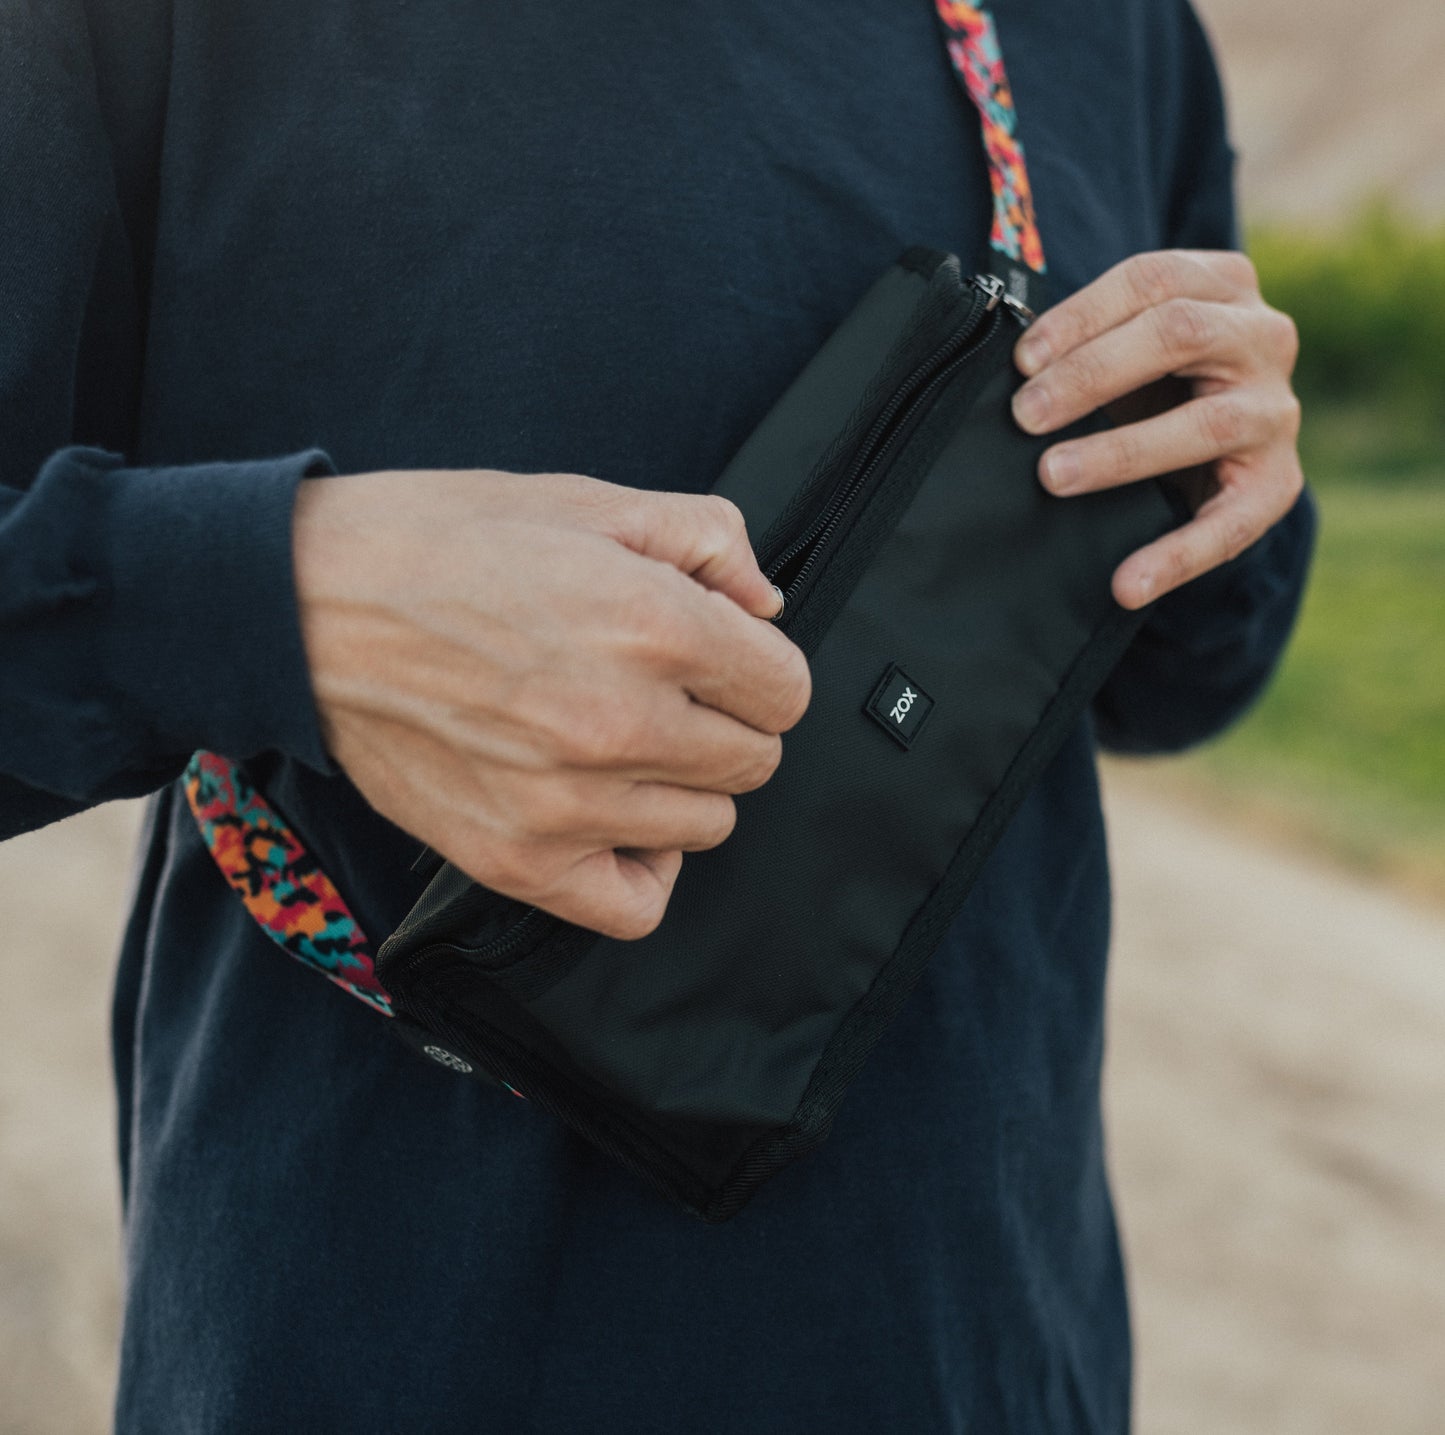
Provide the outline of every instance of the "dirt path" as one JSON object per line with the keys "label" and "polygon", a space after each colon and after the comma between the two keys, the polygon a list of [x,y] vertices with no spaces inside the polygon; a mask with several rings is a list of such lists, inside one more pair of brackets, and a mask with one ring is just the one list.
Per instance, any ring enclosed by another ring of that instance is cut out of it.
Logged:
{"label": "dirt path", "polygon": [[87,1435],[108,1429],[117,1317],[118,1253],[113,1113],[107,1051],[109,986],[138,808],[114,805],[0,846],[0,965],[6,997],[0,1004],[0,1435]]}
{"label": "dirt path", "polygon": [[[1150,797],[1139,774],[1109,778],[1118,911],[1112,998],[1109,1100],[1114,1167],[1135,1284],[1142,1435],[1439,1435],[1445,1392],[1445,920],[1299,859],[1256,846]],[[0,1435],[86,1435],[106,1429],[117,1306],[111,1108],[105,1061],[105,1007],[135,809],[116,807],[0,847],[0,959],[8,998],[0,1007]]]}
{"label": "dirt path", "polygon": [[1109,1111],[1115,1179],[1134,1274],[1143,1431],[1150,1435],[1229,1431],[1237,1435],[1440,1435],[1445,1423],[1445,919],[1312,862],[1260,846],[1148,797],[1138,772],[1111,779],[1110,807],[1117,915],[1111,1001]]}

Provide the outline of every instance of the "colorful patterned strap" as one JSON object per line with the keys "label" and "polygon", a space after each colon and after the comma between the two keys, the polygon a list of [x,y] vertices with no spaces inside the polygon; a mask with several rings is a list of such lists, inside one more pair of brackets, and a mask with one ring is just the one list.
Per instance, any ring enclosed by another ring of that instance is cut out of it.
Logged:
{"label": "colorful patterned strap", "polygon": [[993,18],[986,8],[956,0],[935,0],[935,9],[946,31],[945,45],[958,77],[980,114],[995,211],[989,244],[998,252],[1042,275],[1046,267],[1021,140],[1017,136],[1017,117]]}
{"label": "colorful patterned strap", "polygon": [[236,764],[211,752],[196,752],[182,777],[186,797],[204,842],[220,870],[265,934],[291,955],[315,969],[386,1016],[393,1015],[391,999],[376,977],[372,950],[361,927],[337,889],[286,822],[255,789]]}
{"label": "colorful patterned strap", "polygon": [[[185,795],[205,844],[222,873],[266,935],[289,954],[313,968],[384,1015],[393,1016],[392,1000],[375,975],[372,946],[343,898],[292,829],[229,759],[205,751],[194,755],[183,777]],[[934,0],[953,66],[980,115],[995,210],[989,243],[995,251],[1041,275],[1045,265],[1013,102],[992,16],[986,8],[956,0]]]}

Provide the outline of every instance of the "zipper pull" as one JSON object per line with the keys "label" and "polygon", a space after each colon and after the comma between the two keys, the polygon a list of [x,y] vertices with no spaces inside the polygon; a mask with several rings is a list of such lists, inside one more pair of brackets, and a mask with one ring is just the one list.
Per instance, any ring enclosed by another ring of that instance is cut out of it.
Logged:
{"label": "zipper pull", "polygon": [[985,273],[973,275],[971,282],[989,298],[985,312],[992,312],[1001,302],[1025,328],[1036,317],[1033,311],[1007,291],[1004,281],[996,275]]}

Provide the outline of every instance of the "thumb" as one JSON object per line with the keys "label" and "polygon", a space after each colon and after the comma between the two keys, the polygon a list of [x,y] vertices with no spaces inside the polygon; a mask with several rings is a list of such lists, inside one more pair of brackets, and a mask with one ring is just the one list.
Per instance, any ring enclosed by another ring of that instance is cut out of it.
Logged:
{"label": "thumb", "polygon": [[743,515],[736,505],[722,496],[638,492],[637,500],[623,515],[612,536],[637,553],[669,563],[709,589],[725,594],[754,616],[771,620],[782,610],[779,593],[761,572],[750,544]]}

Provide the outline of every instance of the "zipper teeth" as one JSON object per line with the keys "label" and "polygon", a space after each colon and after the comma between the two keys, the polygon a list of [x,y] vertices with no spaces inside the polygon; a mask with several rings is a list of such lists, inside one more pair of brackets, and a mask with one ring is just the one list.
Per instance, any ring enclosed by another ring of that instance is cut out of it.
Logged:
{"label": "zipper teeth", "polygon": [[909,374],[871,426],[853,470],[844,480],[814,524],[773,564],[769,576],[773,577],[810,546],[818,541],[836,517],[840,506],[850,500],[863,468],[870,464],[881,431],[888,427],[900,408],[912,399],[914,385],[933,368],[968,328],[967,324],[952,334]]}
{"label": "zipper teeth", "polygon": [[538,924],[546,915],[538,907],[532,907],[518,919],[515,924],[473,955],[473,959],[493,961],[509,952],[520,944],[522,938],[529,929]]}
{"label": "zipper teeth", "polygon": [[[873,422],[857,461],[817,521],[770,566],[769,577],[773,578],[801,553],[813,549],[783,595],[786,605],[815,565],[823,546],[886,452],[897,421],[926,400],[957,366],[984,347],[998,330],[1003,310],[994,291],[975,278],[974,284],[985,307],[980,315],[977,300],[966,321],[912,372]],[[419,946],[403,959],[395,976],[405,976],[432,951],[449,951],[473,961],[494,961],[514,950],[547,913],[533,906],[487,945],[473,951],[447,942]],[[977,319],[988,316],[981,333],[976,330]],[[421,866],[426,853],[415,864]]]}
{"label": "zipper teeth", "polygon": [[[981,333],[976,331],[977,307],[970,312],[969,319],[925,360],[919,364],[874,421],[857,461],[818,520],[772,564],[768,577],[774,578],[803,552],[812,550],[784,593],[785,606],[791,600],[816,563],[824,545],[887,450],[895,424],[920,403],[950,374],[954,367],[986,345],[998,329],[1002,311],[989,304],[984,312],[992,315]],[[914,387],[935,369],[921,388]],[[957,352],[950,353],[961,342],[965,346]]]}
{"label": "zipper teeth", "polygon": [[548,915],[539,908],[533,907],[517,919],[515,923],[481,948],[469,949],[450,942],[424,943],[402,958],[396,969],[386,974],[389,978],[404,977],[434,951],[450,951],[471,961],[490,962],[506,955],[519,945],[530,929]]}
{"label": "zipper teeth", "polygon": [[[387,942],[403,937],[408,943],[426,940],[427,936],[440,922],[444,925],[452,920],[458,906],[464,907],[469,918],[475,914],[471,908],[479,905],[476,895],[482,891],[478,884],[470,883],[461,897],[448,900],[430,910],[415,922],[404,922]],[[537,911],[535,907],[527,906],[514,922],[495,938],[492,942],[501,941],[514,927]],[[492,897],[498,897],[504,894],[488,893]],[[425,892],[422,901],[427,900]],[[490,949],[484,946],[483,951]]]}

